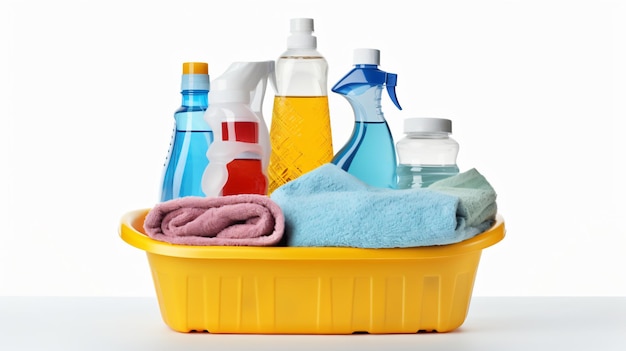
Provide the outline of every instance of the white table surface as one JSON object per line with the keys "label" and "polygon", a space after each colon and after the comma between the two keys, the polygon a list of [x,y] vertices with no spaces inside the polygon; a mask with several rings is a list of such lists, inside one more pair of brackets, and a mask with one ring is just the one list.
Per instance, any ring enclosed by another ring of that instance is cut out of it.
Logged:
{"label": "white table surface", "polygon": [[0,350],[147,350],[250,350],[254,351],[305,350],[468,350],[497,351],[578,350],[626,350],[626,297],[473,297],[468,315],[462,327],[448,333],[431,333],[384,335],[357,334],[353,335],[254,335],[236,334],[181,333],[171,330],[162,321],[156,299],[136,297],[0,297]]}

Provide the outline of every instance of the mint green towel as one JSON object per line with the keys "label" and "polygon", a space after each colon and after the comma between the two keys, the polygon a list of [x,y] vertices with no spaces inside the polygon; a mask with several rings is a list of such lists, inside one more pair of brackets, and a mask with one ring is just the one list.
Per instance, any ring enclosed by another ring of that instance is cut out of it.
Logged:
{"label": "mint green towel", "polygon": [[454,176],[440,180],[430,185],[428,189],[439,191],[459,198],[459,202],[457,212],[457,219],[460,226],[466,226],[473,227],[479,225],[486,220],[493,219],[497,211],[496,196],[496,192],[483,175],[478,172],[474,167],[466,172],[460,173]]}
{"label": "mint green towel", "polygon": [[372,187],[333,164],[327,163],[278,188],[271,194],[271,198],[281,207],[285,218],[285,238],[287,246],[384,248],[413,247],[450,244],[468,239],[486,230],[492,225],[496,213],[495,192],[484,177],[474,169],[432,184],[430,188],[397,190]]}

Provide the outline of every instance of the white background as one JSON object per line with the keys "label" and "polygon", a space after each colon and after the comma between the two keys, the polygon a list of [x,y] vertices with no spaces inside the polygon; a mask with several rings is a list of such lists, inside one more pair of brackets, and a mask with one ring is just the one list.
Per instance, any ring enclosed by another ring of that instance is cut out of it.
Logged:
{"label": "white background", "polygon": [[[463,171],[475,166],[497,190],[499,208],[508,226],[506,239],[483,252],[474,291],[474,295],[626,295],[626,230],[624,226],[624,129],[626,10],[618,1],[369,1],[280,1],[40,1],[3,1],[0,10],[1,189],[0,295],[71,295],[154,296],[145,253],[123,242],[118,235],[119,217],[131,210],[151,207],[157,200],[161,170],[171,135],[174,111],[180,104],[179,90],[182,61],[207,61],[214,79],[234,61],[273,60],[284,51],[291,17],[314,17],[319,51],[328,59],[330,87],[351,68],[353,48],[366,47],[381,49],[381,69],[398,74],[397,96],[404,110],[398,112],[386,95],[383,99],[383,110],[396,140],[402,137],[402,119],[423,116],[452,118],[455,138],[461,145],[458,163]],[[335,152],[346,142],[352,129],[353,115],[347,101],[335,93],[329,95]],[[266,99],[265,115],[268,126],[271,121],[271,100]]]}

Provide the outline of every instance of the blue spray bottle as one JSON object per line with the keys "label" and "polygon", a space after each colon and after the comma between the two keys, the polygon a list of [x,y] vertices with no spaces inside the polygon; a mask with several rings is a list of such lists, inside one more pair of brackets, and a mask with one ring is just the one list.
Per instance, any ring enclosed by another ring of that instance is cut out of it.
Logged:
{"label": "blue spray bottle", "polygon": [[354,68],[333,87],[332,91],[345,97],[350,103],[353,109],[355,117],[355,125],[350,139],[333,158],[332,162],[369,185],[382,188],[395,188],[397,183],[396,174],[397,161],[395,147],[392,135],[381,109],[381,98],[383,86],[386,86],[388,94],[397,108],[401,110],[395,91],[397,78],[396,74],[384,72],[378,68],[380,61],[380,51],[376,49],[354,49]]}

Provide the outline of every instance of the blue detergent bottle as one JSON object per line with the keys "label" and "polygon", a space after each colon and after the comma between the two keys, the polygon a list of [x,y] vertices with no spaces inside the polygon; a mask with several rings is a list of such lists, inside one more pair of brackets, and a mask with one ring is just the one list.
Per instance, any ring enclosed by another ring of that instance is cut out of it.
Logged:
{"label": "blue detergent bottle", "polygon": [[332,91],[346,97],[354,111],[355,122],[353,131],[349,140],[330,161],[369,185],[381,188],[396,188],[397,181],[396,176],[397,161],[394,141],[388,125],[381,109],[381,95],[385,85],[389,96],[398,109],[402,109],[396,97],[395,89],[397,78],[396,74],[384,72],[378,68],[380,61],[380,51],[376,49],[354,49],[354,68],[333,87]]}
{"label": "blue detergent bottle", "polygon": [[208,70],[208,64],[203,62],[184,62],[183,67],[183,73],[181,79],[181,88],[182,102],[180,107],[174,113],[174,129],[170,146],[164,165],[160,200],[165,201],[186,196],[205,196],[202,190],[202,179],[204,171],[208,164],[206,153],[213,140],[213,132],[208,124],[204,119],[204,114],[209,105],[208,98],[210,87],[210,80]]}

